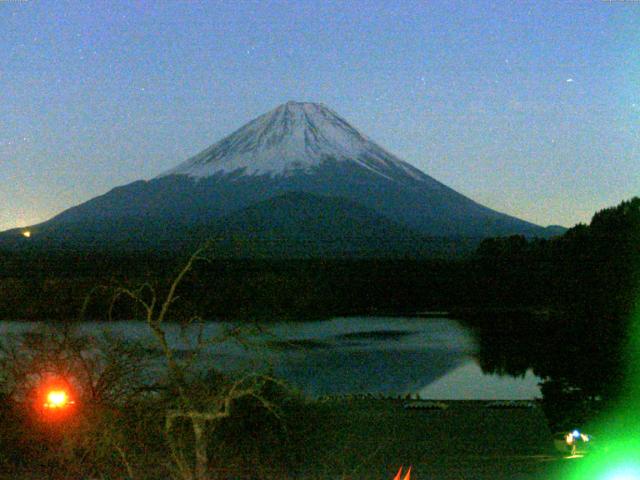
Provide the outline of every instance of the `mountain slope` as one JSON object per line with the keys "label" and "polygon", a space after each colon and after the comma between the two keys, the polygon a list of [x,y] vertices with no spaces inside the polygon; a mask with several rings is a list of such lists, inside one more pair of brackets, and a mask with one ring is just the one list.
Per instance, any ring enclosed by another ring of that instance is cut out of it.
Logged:
{"label": "mountain slope", "polygon": [[327,197],[301,192],[288,192],[235,212],[224,218],[212,230],[215,238],[230,239],[226,243],[240,256],[310,257],[387,256],[407,255],[418,252],[425,253],[429,246],[428,239],[368,209],[349,200],[336,197]]}

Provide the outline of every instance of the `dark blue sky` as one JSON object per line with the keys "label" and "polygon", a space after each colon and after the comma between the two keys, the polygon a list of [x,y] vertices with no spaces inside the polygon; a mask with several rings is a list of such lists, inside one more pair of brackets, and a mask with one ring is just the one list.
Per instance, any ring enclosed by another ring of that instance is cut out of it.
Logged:
{"label": "dark blue sky", "polygon": [[314,101],[326,104],[379,144],[455,189],[488,206],[540,224],[587,222],[594,211],[640,193],[640,2],[632,1],[367,1],[89,1],[0,1],[0,229],[34,223],[116,186],[141,178],[150,178],[186,159],[256,116],[288,100]]}

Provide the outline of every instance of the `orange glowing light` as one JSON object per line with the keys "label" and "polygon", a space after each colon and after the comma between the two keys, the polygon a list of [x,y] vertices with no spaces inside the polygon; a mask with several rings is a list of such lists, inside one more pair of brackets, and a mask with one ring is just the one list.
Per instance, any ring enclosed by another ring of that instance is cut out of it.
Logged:
{"label": "orange glowing light", "polygon": [[[401,466],[398,472],[394,478],[394,480],[401,480],[402,470],[403,472],[403,467]],[[406,474],[402,480],[410,480],[411,469],[411,465],[407,470]]]}
{"label": "orange glowing light", "polygon": [[52,390],[47,393],[45,402],[44,407],[48,409],[60,409],[65,408],[70,405],[74,403],[74,402],[70,400],[69,396],[66,391],[62,390]]}

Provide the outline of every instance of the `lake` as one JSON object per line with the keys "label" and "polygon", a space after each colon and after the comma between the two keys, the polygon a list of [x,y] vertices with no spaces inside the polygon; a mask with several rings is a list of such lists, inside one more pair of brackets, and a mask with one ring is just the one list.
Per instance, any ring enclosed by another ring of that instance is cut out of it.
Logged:
{"label": "lake", "polygon": [[[208,346],[203,353],[200,365],[204,368],[215,367],[225,371],[272,369],[276,374],[311,396],[371,393],[392,396],[411,394],[430,399],[531,399],[541,397],[537,379],[530,371],[522,378],[502,377],[484,374],[474,360],[477,350],[475,340],[468,330],[455,321],[443,318],[340,317],[325,321],[303,322],[287,322],[271,324],[262,332],[251,332],[244,335],[245,345],[233,342]],[[82,334],[94,335],[103,331],[124,339],[141,341],[150,349],[158,348],[144,322],[90,323],[76,324]],[[176,350],[187,351],[194,347],[196,331],[182,331],[177,324],[166,324],[169,342]],[[37,324],[14,322],[0,322],[0,335],[17,334],[37,328]],[[221,322],[208,322],[203,329],[205,339],[220,335],[233,325]]]}

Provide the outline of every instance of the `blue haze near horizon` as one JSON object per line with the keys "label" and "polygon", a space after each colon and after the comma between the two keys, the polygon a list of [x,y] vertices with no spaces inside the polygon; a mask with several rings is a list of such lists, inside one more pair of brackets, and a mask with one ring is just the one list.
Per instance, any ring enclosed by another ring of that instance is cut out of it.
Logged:
{"label": "blue haze near horizon", "polygon": [[114,187],[142,178],[152,178],[222,138],[251,119],[289,100],[314,101],[327,105],[383,147],[447,185],[489,207],[542,225],[587,222],[593,212],[640,193],[640,2],[601,1],[498,2],[406,1],[311,2],[303,1],[184,2],[73,2],[0,2],[0,217],[0,230],[35,223]]}

